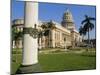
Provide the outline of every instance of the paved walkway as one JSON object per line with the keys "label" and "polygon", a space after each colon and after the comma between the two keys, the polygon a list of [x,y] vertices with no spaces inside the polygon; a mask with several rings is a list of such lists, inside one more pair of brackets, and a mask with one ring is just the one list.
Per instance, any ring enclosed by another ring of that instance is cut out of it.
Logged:
{"label": "paved walkway", "polygon": [[80,53],[78,54],[85,52],[85,50],[76,51],[72,50],[74,51],[66,49],[52,49],[50,50],[43,50],[39,51],[39,53],[48,54],[57,53],[55,54],[62,53],[78,53],[76,54]]}

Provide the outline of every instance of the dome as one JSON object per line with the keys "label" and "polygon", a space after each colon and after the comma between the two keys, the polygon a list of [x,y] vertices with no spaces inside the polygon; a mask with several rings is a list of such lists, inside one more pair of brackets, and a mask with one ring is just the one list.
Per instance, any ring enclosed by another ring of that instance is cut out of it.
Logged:
{"label": "dome", "polygon": [[71,12],[67,9],[68,10],[64,12],[63,16],[63,20],[67,22],[73,22],[73,20]]}
{"label": "dome", "polygon": [[66,16],[71,15],[71,13],[67,8],[67,12],[66,10],[64,14]]}
{"label": "dome", "polygon": [[64,12],[63,16],[62,20],[63,19],[61,23],[63,27],[68,28],[66,29],[71,30],[75,28],[75,25],[73,19],[72,13],[67,9],[68,10]]}

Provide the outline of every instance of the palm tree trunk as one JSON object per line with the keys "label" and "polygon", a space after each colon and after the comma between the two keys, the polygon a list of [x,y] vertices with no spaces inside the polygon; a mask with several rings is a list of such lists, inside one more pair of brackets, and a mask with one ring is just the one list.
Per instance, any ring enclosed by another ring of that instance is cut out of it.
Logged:
{"label": "palm tree trunk", "polygon": [[90,44],[90,39],[89,32],[89,28],[88,31],[88,48]]}
{"label": "palm tree trunk", "polygon": [[16,51],[15,52],[15,61],[17,64],[17,40],[15,40]]}
{"label": "palm tree trunk", "polygon": [[50,38],[49,36],[50,40],[49,38],[50,45],[50,48],[52,48],[52,39],[51,41],[52,37],[52,33],[50,29],[50,35],[49,33]]}
{"label": "palm tree trunk", "polygon": [[82,37],[82,42],[84,42],[84,34]]}

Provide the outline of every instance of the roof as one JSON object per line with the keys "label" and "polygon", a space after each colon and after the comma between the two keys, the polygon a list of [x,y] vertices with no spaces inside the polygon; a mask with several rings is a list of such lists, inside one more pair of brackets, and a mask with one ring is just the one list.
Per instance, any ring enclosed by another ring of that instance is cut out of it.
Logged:
{"label": "roof", "polygon": [[57,28],[64,31],[68,33],[70,33],[70,30],[67,29],[62,26],[60,26],[62,25],[54,21],[52,22],[55,24],[56,28]]}
{"label": "roof", "polygon": [[[70,33],[70,30],[67,29],[62,26],[61,25],[61,24],[54,21],[51,21],[55,24],[56,28],[57,28],[68,33]],[[16,26],[20,25],[23,25],[24,24],[24,20],[22,19],[15,19],[14,21],[13,19],[13,24],[11,25],[18,25]],[[38,20],[40,27],[43,23],[47,23],[47,22],[39,20],[39,22]],[[76,29],[72,30],[77,33],[79,33]]]}

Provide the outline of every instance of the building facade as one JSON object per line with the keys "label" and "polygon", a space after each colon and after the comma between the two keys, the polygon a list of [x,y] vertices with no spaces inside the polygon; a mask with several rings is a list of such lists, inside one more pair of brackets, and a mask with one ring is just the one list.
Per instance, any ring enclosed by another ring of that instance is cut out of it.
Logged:
{"label": "building facade", "polygon": [[[82,38],[79,33],[75,28],[75,25],[72,14],[71,13],[68,9],[66,12],[64,12],[62,19],[61,24],[53,21],[52,22],[55,26],[55,28],[53,29],[47,28],[48,31],[49,29],[49,34],[46,36],[44,36],[44,35],[38,38],[38,46],[40,49],[43,48],[49,48],[47,47],[52,48],[58,48],[73,47],[78,46],[79,43],[82,42]],[[15,19],[12,23],[12,27],[16,29],[15,30],[18,32],[22,32],[23,31],[24,21],[23,19]],[[39,23],[38,28],[40,30],[44,30],[40,27],[44,24],[42,23],[46,23],[48,22],[43,22],[39,21],[38,25]],[[19,46],[21,49],[22,47],[22,40],[18,40],[20,41]],[[14,48],[16,47],[15,40],[13,40],[13,48]]]}

